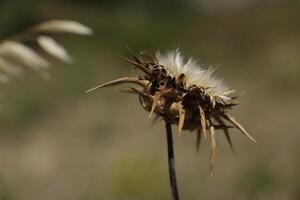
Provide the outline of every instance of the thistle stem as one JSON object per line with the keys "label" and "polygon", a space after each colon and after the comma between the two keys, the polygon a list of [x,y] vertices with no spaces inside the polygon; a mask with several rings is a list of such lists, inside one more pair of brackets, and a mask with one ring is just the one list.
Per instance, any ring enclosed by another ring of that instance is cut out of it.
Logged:
{"label": "thistle stem", "polygon": [[167,135],[168,153],[168,158],[169,174],[172,197],[172,200],[179,200],[179,196],[177,186],[176,176],[175,163],[174,153],[173,144],[172,128],[170,123],[169,122],[165,122],[165,124]]}

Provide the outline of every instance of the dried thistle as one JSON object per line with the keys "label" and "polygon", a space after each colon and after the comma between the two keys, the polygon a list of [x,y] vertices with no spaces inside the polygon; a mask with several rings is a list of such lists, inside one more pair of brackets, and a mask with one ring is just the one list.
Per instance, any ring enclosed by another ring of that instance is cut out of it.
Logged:
{"label": "dried thistle", "polygon": [[[40,24],[28,29],[21,33],[3,40],[0,40],[0,82],[5,82],[9,81],[10,77],[21,74],[23,67],[27,67],[41,74],[43,78],[48,78],[49,76],[47,69],[49,68],[50,64],[48,60],[42,56],[39,52],[44,51],[51,56],[64,62],[71,62],[72,59],[64,47],[59,44],[54,38],[54,34],[61,33],[70,33],[75,34],[88,35],[92,34],[92,30],[89,28],[79,23],[74,21],[64,20],[51,20]],[[38,50],[36,49],[41,48]]]}
{"label": "dried thistle", "polygon": [[[168,135],[169,158],[170,176],[172,188],[173,199],[179,199],[177,190],[175,172],[173,149],[171,131],[171,124],[177,125],[179,134],[184,130],[192,131],[197,130],[197,149],[199,149],[202,134],[206,139],[209,135],[210,141],[210,151],[209,174],[213,175],[213,166],[216,154],[215,129],[222,129],[233,152],[234,150],[228,129],[234,127],[238,129],[251,140],[256,142],[254,138],[248,134],[244,128],[232,117],[228,114],[228,110],[238,104],[235,97],[231,96],[235,91],[225,86],[223,82],[214,76],[214,71],[212,68],[204,69],[191,59],[185,62],[179,51],[175,50],[165,54],[157,53],[153,55],[146,52],[140,52],[139,56],[133,55],[133,59],[123,58],[128,62],[144,73],[141,77],[124,77],[103,84],[86,91],[88,92],[105,87],[130,83],[140,87],[131,87],[125,91],[139,96],[140,103],[145,110],[149,112],[149,117],[154,113],[166,122],[166,128]],[[229,122],[229,126],[224,122]]]}

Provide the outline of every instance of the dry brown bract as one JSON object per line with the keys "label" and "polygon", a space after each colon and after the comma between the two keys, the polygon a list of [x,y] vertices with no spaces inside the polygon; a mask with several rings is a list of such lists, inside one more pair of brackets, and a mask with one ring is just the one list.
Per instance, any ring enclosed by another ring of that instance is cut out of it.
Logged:
{"label": "dry brown bract", "polygon": [[38,72],[45,78],[49,77],[47,69],[48,69],[50,65],[49,61],[42,55],[43,51],[51,56],[64,62],[70,62],[73,60],[71,58],[63,46],[62,46],[53,38],[54,34],[61,33],[70,33],[75,34],[88,35],[92,34],[92,30],[89,28],[79,23],[74,21],[64,20],[50,20],[52,21],[47,21],[38,25],[28,29],[21,33],[3,40],[0,40],[0,82],[7,82],[11,76],[18,75],[23,71],[23,67],[27,67],[33,70]]}
{"label": "dry brown bract", "polygon": [[[193,61],[184,62],[184,58],[179,54],[181,53],[177,50],[164,55],[159,53],[152,55],[142,52],[138,56],[133,56],[132,60],[124,57],[124,59],[133,65],[145,74],[138,77],[126,77],[114,80],[98,86],[87,91],[89,92],[100,88],[128,83],[134,84],[141,87],[130,87],[127,92],[138,95],[142,106],[146,111],[150,112],[150,116],[154,113],[158,116],[163,118],[165,121],[178,126],[179,134],[183,130],[188,130],[190,131],[197,130],[197,150],[199,147],[202,134],[206,139],[208,130],[210,137],[210,147],[211,151],[210,160],[210,175],[212,175],[213,165],[215,158],[216,145],[215,136],[215,129],[222,129],[231,148],[234,151],[228,129],[234,127],[238,129],[255,143],[255,139],[249,135],[241,125],[232,117],[226,112],[237,104],[234,97],[229,96],[233,91],[224,86],[222,82],[214,78],[212,69],[203,69]],[[225,121],[229,122],[230,126],[225,124]]]}

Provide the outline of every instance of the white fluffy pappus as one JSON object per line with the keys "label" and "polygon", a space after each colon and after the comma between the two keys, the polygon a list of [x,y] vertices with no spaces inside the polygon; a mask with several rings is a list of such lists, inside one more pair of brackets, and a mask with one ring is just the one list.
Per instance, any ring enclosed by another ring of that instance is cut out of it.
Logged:
{"label": "white fluffy pappus", "polygon": [[202,65],[199,64],[194,60],[190,57],[186,62],[179,49],[175,49],[177,50],[170,51],[164,54],[157,51],[156,56],[160,64],[166,68],[170,75],[177,77],[182,74],[186,75],[185,76],[185,81],[187,86],[195,85],[201,87],[206,88],[209,95],[221,98],[226,101],[229,101],[230,99],[229,95],[236,92],[224,84],[223,80],[215,77],[214,73],[215,69],[211,67],[207,69],[202,68]]}

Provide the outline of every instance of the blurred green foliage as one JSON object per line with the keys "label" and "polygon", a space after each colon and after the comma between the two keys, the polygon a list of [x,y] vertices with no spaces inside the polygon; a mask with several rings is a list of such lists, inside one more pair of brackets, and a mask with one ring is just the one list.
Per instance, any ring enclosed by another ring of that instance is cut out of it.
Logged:
{"label": "blurred green foliage", "polygon": [[14,199],[13,196],[14,196],[11,190],[10,190],[5,182],[1,176],[0,179],[0,199],[3,200],[10,200]]}
{"label": "blurred green foliage", "polygon": [[[268,194],[277,193],[273,191],[275,191],[279,189],[278,179],[275,174],[273,174],[271,169],[267,167],[267,164],[259,162],[254,164],[243,172],[241,172],[241,179],[238,185],[239,190],[245,191],[244,192],[244,193],[247,199],[251,200],[252,199],[264,199],[268,197],[269,198]],[[274,198],[276,197],[271,197]]]}

